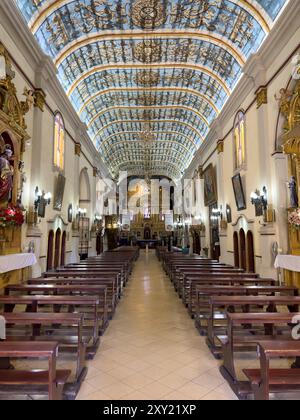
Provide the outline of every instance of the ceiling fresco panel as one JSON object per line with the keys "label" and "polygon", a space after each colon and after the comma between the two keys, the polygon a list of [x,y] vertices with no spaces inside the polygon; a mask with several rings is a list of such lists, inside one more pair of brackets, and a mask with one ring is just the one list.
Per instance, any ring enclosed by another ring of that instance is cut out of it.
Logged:
{"label": "ceiling fresco panel", "polygon": [[[87,124],[89,135],[114,176],[121,170],[127,169],[133,174],[151,173],[152,175],[167,174],[171,177],[180,177],[209,132],[211,125],[221,111],[242,75],[243,67],[250,55],[256,52],[272,28],[276,19],[289,0],[31,0],[16,0],[20,10],[44,52],[50,56],[57,67],[59,80],[82,121]],[[143,140],[151,138],[146,154]]]}

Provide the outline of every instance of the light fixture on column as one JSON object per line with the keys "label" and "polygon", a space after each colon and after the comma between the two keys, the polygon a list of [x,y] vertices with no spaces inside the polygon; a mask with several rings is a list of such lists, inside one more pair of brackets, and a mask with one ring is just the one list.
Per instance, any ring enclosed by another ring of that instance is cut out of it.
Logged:
{"label": "light fixture on column", "polygon": [[254,192],[252,192],[250,198],[251,198],[251,202],[255,207],[256,217],[259,217],[264,215],[264,211],[266,211],[268,206],[267,193],[267,188],[264,186],[261,193],[258,189]]}
{"label": "light fixture on column", "polygon": [[34,210],[37,215],[42,218],[46,217],[45,216],[45,211],[47,206],[51,204],[52,195],[50,192],[46,193],[44,191],[40,190],[38,186],[37,186],[35,190]]}

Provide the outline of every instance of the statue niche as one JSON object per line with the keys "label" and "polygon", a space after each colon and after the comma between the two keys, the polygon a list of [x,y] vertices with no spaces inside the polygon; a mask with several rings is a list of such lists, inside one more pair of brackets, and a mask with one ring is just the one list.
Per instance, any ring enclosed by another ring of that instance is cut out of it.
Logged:
{"label": "statue niche", "polygon": [[[13,80],[15,76],[9,55],[4,46],[0,42],[0,57],[5,60],[4,73],[0,75],[0,212],[12,211],[16,214],[23,209],[22,202],[22,195],[23,185],[26,179],[23,170],[23,163],[22,158],[25,148],[26,141],[30,138],[26,131],[25,116],[34,104],[35,99],[34,92],[25,88],[23,94],[27,98],[23,101],[19,101]],[[14,224],[2,222],[0,228],[0,255],[19,253],[21,250],[21,223],[19,218]]]}

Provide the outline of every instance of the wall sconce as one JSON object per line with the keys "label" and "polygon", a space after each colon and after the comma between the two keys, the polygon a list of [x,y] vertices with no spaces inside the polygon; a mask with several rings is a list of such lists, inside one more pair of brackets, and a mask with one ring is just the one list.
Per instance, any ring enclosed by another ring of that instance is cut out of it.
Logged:
{"label": "wall sconce", "polygon": [[219,207],[221,208],[218,208],[212,209],[212,213],[211,220],[214,221],[218,221],[218,219],[222,220],[223,218],[222,206]]}
{"label": "wall sconce", "polygon": [[252,192],[250,198],[251,198],[251,202],[255,207],[256,217],[258,217],[263,216],[265,211],[266,211],[268,206],[267,193],[267,188],[265,187],[263,187],[263,194],[261,194],[259,190],[257,190],[254,192]]}
{"label": "wall sconce", "polygon": [[35,192],[35,196],[34,207],[35,213],[37,213],[39,217],[44,218],[45,216],[45,211],[47,206],[51,204],[51,201],[52,195],[50,192],[46,193],[45,192],[40,190],[39,187],[36,187]]}
{"label": "wall sconce", "polygon": [[78,213],[79,218],[84,217],[86,216],[87,212],[87,210],[85,209],[78,208],[77,215]]}

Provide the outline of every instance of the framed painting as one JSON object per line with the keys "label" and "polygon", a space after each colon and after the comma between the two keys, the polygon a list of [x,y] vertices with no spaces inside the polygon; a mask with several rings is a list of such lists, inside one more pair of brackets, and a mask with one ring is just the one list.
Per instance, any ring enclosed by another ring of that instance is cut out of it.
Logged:
{"label": "framed painting", "polygon": [[204,198],[205,206],[209,206],[217,202],[218,200],[217,188],[216,171],[212,164],[210,164],[205,170],[203,173],[204,183]]}
{"label": "framed painting", "polygon": [[59,174],[57,180],[56,184],[54,200],[54,204],[53,206],[54,210],[61,211],[62,209],[64,193],[65,188],[66,178],[61,174]]}
{"label": "framed painting", "polygon": [[244,210],[247,208],[246,203],[245,197],[244,190],[241,177],[239,173],[232,178],[233,188],[234,191],[237,208],[238,211]]}

